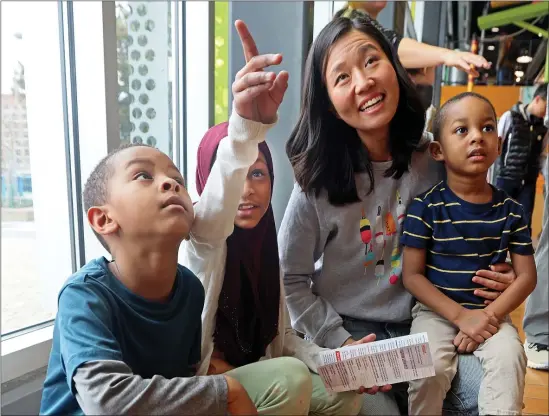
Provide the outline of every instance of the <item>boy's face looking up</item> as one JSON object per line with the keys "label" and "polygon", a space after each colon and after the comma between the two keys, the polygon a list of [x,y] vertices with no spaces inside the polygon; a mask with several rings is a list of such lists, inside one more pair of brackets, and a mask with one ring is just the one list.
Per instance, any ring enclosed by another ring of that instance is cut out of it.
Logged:
{"label": "boy's face looking up", "polygon": [[444,162],[447,170],[461,176],[476,176],[480,174],[485,174],[501,153],[501,142],[497,132],[497,123],[494,112],[490,105],[483,100],[475,97],[466,97],[448,105],[445,109],[438,141],[431,144],[431,154],[435,160]]}
{"label": "boy's face looking up", "polygon": [[94,230],[104,238],[112,252],[120,238],[133,243],[143,240],[151,243],[160,242],[179,243],[188,236],[194,217],[193,205],[184,185],[182,176],[168,156],[154,148],[139,146],[125,149],[114,155],[110,161],[111,176],[108,181],[107,202],[99,207],[93,207],[88,210],[88,219]]}

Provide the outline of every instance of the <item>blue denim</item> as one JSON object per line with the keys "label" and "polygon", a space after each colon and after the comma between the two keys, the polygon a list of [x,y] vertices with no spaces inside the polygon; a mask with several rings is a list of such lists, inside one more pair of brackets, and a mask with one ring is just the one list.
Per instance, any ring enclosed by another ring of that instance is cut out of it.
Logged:
{"label": "blue denim", "polygon": [[[450,416],[478,416],[478,395],[482,378],[482,368],[479,360],[472,354],[458,356],[458,371],[454,379],[450,390],[443,405],[443,414]],[[367,396],[360,414],[369,415],[398,414],[398,410],[402,414],[407,414],[407,383],[400,383],[393,386],[392,392],[386,393],[379,393],[374,396]],[[390,323],[368,322],[342,316],[344,328],[351,334],[354,339],[359,339],[371,333],[376,333],[376,340],[381,340],[410,334],[410,323]]]}

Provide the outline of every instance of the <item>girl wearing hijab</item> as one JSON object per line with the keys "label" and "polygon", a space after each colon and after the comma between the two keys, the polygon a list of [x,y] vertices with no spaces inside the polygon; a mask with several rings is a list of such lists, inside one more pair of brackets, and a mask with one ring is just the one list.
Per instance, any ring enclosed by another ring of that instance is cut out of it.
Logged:
{"label": "girl wearing hijab", "polygon": [[[271,202],[274,175],[272,158],[264,138],[277,119],[277,111],[287,86],[288,73],[282,70],[278,75],[263,70],[266,66],[279,64],[283,58],[279,55],[258,55],[256,46],[243,22],[237,21],[236,26],[240,36],[248,63],[237,75],[232,87],[234,97],[233,112],[228,122],[210,128],[199,145],[196,178],[200,198],[195,207],[195,219],[189,240],[182,247],[183,263],[201,279],[205,290],[205,302],[202,317],[202,351],[198,374],[225,374],[240,382],[261,414],[301,415],[312,414],[357,414],[361,405],[361,397],[354,392],[329,394],[316,372],[316,357],[321,348],[300,338],[291,328],[281,281],[276,232]],[[362,339],[360,343],[372,341],[376,338],[372,335]],[[366,391],[374,394],[379,389],[375,387]],[[391,386],[383,386],[380,391],[387,391]]]}

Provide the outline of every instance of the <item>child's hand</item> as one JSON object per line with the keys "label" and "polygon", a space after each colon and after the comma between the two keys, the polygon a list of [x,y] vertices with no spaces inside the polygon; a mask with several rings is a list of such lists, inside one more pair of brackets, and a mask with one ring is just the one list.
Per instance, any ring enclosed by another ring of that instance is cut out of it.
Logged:
{"label": "child's hand", "polygon": [[277,75],[273,72],[264,72],[263,69],[271,65],[279,65],[282,61],[282,54],[271,54],[259,55],[255,42],[244,22],[237,19],[235,25],[242,44],[246,61],[246,65],[237,73],[232,88],[234,100],[233,105],[235,110],[241,117],[266,124],[272,124],[276,119],[276,115],[287,88],[289,75],[287,71],[282,71]]}
{"label": "child's hand", "polygon": [[464,354],[465,353],[472,353],[477,349],[480,344],[471,339],[470,337],[461,331],[456,335],[453,343],[455,347],[456,346],[458,353]]}
{"label": "child's hand", "polygon": [[229,376],[225,376],[228,388],[228,413],[231,415],[257,415],[257,409],[244,388],[237,380]]}
{"label": "child's hand", "polygon": [[488,339],[498,331],[499,325],[499,321],[493,312],[485,310],[471,310],[463,308],[457,318],[456,323],[460,330],[479,344]]}
{"label": "child's hand", "polygon": [[476,68],[490,69],[491,65],[482,55],[479,55],[468,52],[460,51],[449,50],[443,57],[444,63],[447,66],[455,67],[475,76],[473,77],[478,77],[479,74]]}

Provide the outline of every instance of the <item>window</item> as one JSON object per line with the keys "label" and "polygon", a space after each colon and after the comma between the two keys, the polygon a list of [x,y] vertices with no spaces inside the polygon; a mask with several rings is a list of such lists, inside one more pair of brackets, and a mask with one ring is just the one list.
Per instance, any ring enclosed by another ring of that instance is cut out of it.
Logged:
{"label": "window", "polygon": [[213,98],[213,54],[209,52],[214,43],[214,4],[207,2],[172,2],[117,1],[113,2],[33,2],[33,14],[20,2],[3,2],[1,15],[2,135],[2,225],[2,278],[1,282],[2,310],[2,383],[14,379],[46,365],[51,343],[52,321],[55,317],[58,293],[67,278],[89,260],[107,254],[88,225],[82,208],[82,190],[88,176],[102,157],[125,142],[147,143],[170,155],[186,176],[190,193],[196,198],[194,178],[196,148],[204,133],[214,123],[214,111],[220,122],[227,117],[228,79],[227,62],[228,34],[228,5],[220,6],[218,15],[225,20],[217,51],[222,62],[218,64],[216,107]]}
{"label": "window", "polygon": [[[50,287],[58,290],[63,278],[67,277],[71,271],[67,196],[62,101],[62,89],[60,83],[60,54],[56,7],[50,3],[33,5],[34,12],[30,14],[23,3],[5,1],[2,5],[1,43],[2,107],[2,156],[1,275],[1,294],[2,298],[1,329],[3,335],[51,320],[55,315],[56,294]],[[47,125],[47,135],[43,129]]]}

